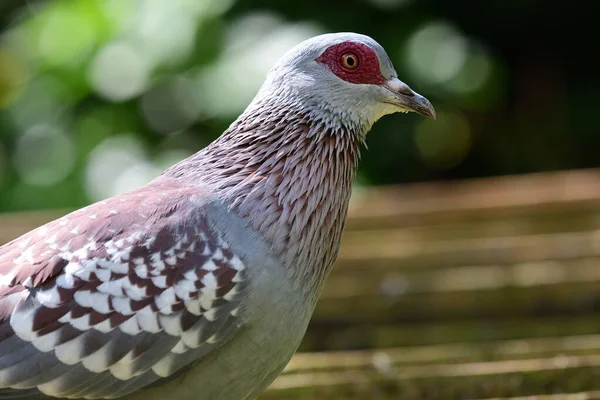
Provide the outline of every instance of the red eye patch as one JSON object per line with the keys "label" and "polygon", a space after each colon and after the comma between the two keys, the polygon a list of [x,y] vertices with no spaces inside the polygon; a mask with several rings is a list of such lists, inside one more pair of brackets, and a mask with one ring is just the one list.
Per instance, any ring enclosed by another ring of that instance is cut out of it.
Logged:
{"label": "red eye patch", "polygon": [[325,50],[316,60],[316,61],[328,66],[331,71],[341,79],[354,84],[383,84],[385,80],[381,73],[379,61],[375,52],[368,46],[363,44],[350,41],[346,41],[330,47]]}

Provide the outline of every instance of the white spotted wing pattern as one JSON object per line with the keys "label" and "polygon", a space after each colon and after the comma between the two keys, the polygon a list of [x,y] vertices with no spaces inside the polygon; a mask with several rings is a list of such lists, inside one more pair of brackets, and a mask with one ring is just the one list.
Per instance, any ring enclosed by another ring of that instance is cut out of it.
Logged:
{"label": "white spotted wing pattern", "polygon": [[0,399],[33,396],[47,396],[77,398],[98,398],[119,397],[171,376],[180,369],[199,359],[233,334],[243,321],[243,302],[245,285],[245,265],[230,249],[223,236],[213,229],[191,200],[200,195],[192,189],[179,187],[176,183],[162,182],[82,209],[30,232],[0,248]]}

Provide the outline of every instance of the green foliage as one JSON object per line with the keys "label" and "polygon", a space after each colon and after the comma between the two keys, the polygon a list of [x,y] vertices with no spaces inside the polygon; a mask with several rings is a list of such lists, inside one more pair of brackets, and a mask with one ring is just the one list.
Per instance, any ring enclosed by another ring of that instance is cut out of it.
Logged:
{"label": "green foliage", "polygon": [[[378,0],[281,2],[273,0],[175,0],[167,2],[107,0],[58,0],[0,3],[0,211],[79,206],[143,184],[166,166],[210,143],[237,116],[252,97],[274,60],[301,39],[327,31],[358,31],[375,37],[388,51],[402,79],[434,102],[440,118],[432,123],[414,115],[386,117],[376,125],[369,138],[359,176],[360,184],[379,184],[492,175],[554,169],[600,166],[597,150],[600,140],[593,116],[599,84],[593,68],[588,68],[586,45],[573,39],[585,37],[585,15],[580,15],[570,24],[565,17],[581,10],[541,8],[534,2],[447,3],[442,1]],[[558,22],[562,28],[560,36],[554,31]]]}

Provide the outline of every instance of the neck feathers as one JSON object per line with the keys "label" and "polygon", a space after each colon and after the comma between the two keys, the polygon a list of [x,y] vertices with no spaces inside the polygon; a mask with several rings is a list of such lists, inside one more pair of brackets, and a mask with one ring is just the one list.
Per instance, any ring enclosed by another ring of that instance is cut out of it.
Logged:
{"label": "neck feathers", "polygon": [[319,289],[338,252],[359,155],[359,148],[365,133],[353,127],[348,127],[287,108],[280,109],[256,107],[248,110],[216,141],[188,161],[194,171],[202,171],[202,181],[210,185],[233,210],[246,219],[271,245],[273,250],[304,288],[310,283],[309,288]]}

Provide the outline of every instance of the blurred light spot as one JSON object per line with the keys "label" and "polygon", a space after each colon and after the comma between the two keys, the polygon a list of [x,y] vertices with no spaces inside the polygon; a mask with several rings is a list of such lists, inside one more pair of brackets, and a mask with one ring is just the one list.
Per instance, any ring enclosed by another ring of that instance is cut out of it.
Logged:
{"label": "blurred light spot", "polygon": [[396,375],[396,373],[393,361],[389,354],[383,351],[376,351],[372,357],[372,364],[376,371],[381,374],[387,376],[391,377]]}
{"label": "blurred light spot", "polygon": [[180,0],[186,4],[188,9],[193,12],[197,15],[204,16],[205,18],[210,17],[221,15],[230,9],[236,0]]}
{"label": "blurred light spot", "polygon": [[119,0],[97,0],[97,4],[102,11],[103,18],[108,19],[110,24],[122,29],[126,28],[127,19],[136,13],[139,1],[135,2],[130,2]]}
{"label": "blurred light spot", "polygon": [[132,37],[140,47],[140,52],[145,55],[148,61],[154,65],[168,63],[175,63],[185,59],[193,49],[197,24],[197,17],[185,8],[187,1],[179,0],[164,2],[150,1],[146,0],[139,3],[132,26],[134,33]]}
{"label": "blurred light spot", "polygon": [[193,154],[193,152],[188,150],[182,149],[171,149],[162,152],[153,160],[153,164],[154,164],[157,170],[161,171],[161,172],[184,159],[187,158]]}
{"label": "blurred light spot", "polygon": [[15,100],[21,92],[26,78],[25,66],[17,56],[8,50],[0,48],[0,110],[15,101]]}
{"label": "blurred light spot", "polygon": [[21,129],[25,130],[37,124],[55,120],[60,115],[62,110],[69,104],[65,94],[65,89],[62,83],[57,79],[51,76],[46,75],[33,80],[29,82],[25,90],[13,105],[9,108],[12,119]]}
{"label": "blurred light spot", "polygon": [[112,186],[113,188],[113,195],[124,193],[140,187],[146,184],[158,175],[161,171],[159,170],[149,162],[141,162],[132,165],[120,173],[116,178]]}
{"label": "blurred light spot", "polygon": [[380,291],[384,296],[389,298],[396,299],[404,295],[409,290],[410,284],[408,280],[402,275],[398,274],[390,274],[384,278],[380,285]]}
{"label": "blurred light spot", "polygon": [[453,26],[447,23],[439,22],[435,22],[426,25],[420,29],[410,38],[406,48],[406,54],[404,58],[408,65],[410,72],[418,79],[430,84],[437,84],[445,82],[456,76],[464,64],[467,57],[467,41]]}
{"label": "blurred light spot", "polygon": [[199,112],[194,91],[195,87],[194,82],[182,76],[175,76],[156,85],[143,95],[140,102],[142,113],[149,125],[156,131],[165,134],[185,129],[197,119]]}
{"label": "blurred light spot", "polygon": [[273,65],[275,61],[296,44],[308,38],[321,33],[320,29],[314,25],[306,23],[290,24],[283,23],[279,17],[272,14],[262,13],[246,16],[232,25],[228,34],[224,52],[217,62],[200,73],[199,82],[201,87],[198,91],[204,109],[208,114],[224,118],[230,118],[239,114],[250,102],[263,82],[268,71]]}
{"label": "blurred light spot", "polygon": [[89,77],[92,86],[97,93],[108,100],[117,101],[123,101],[134,97],[143,92],[146,87],[149,77],[149,69],[146,61],[130,44],[123,42],[116,42],[107,45],[98,52],[92,62]]}
{"label": "blurred light spot", "polygon": [[85,61],[89,52],[96,43],[96,38],[90,18],[90,14],[78,11],[82,8],[78,7],[76,2],[57,2],[47,12],[43,12],[39,15],[41,26],[38,33],[37,44],[39,55],[47,62],[52,65],[72,64]]}
{"label": "blurred light spot", "polygon": [[228,28],[226,35],[226,40],[224,52],[230,55],[237,53],[251,46],[255,46],[262,36],[267,34],[271,31],[280,28],[284,22],[280,16],[272,12],[253,12],[245,15],[234,21]]}
{"label": "blurred light spot", "polygon": [[197,30],[204,22],[221,14],[230,8],[235,0],[172,0],[165,2],[150,0],[138,0],[124,30],[128,41],[134,43],[139,53],[143,55],[147,63],[153,67],[160,65],[176,65],[187,59],[194,48]]}
{"label": "blurred light spot", "polygon": [[143,165],[148,163],[145,151],[142,144],[139,139],[132,135],[123,134],[115,137],[108,138],[101,143],[91,152],[86,169],[86,187],[89,197],[94,201],[100,200],[137,188],[148,181],[142,182],[142,179],[135,179],[128,183],[119,177],[127,170],[130,177],[133,176],[132,168],[139,167],[143,170]]}
{"label": "blurred light spot", "polygon": [[452,168],[462,162],[468,153],[471,147],[471,130],[468,121],[462,114],[446,112],[438,112],[437,120],[424,120],[417,126],[415,140],[418,151],[423,161],[431,167],[442,169]]}
{"label": "blurred light spot", "polygon": [[75,149],[70,138],[55,126],[45,125],[36,125],[25,132],[18,140],[14,157],[14,161],[15,167],[22,180],[31,185],[38,186],[51,186],[63,180],[69,173],[73,167],[75,159]]}
{"label": "blurred light spot", "polygon": [[518,264],[513,267],[513,273],[514,281],[517,286],[532,286],[556,284],[559,283],[564,282],[566,269],[559,263],[554,261],[547,261],[549,262],[530,263]]}
{"label": "blurred light spot", "polygon": [[411,0],[367,0],[368,2],[377,7],[385,10],[389,10],[396,9],[409,4],[413,1]]}
{"label": "blurred light spot", "polygon": [[491,74],[491,61],[489,55],[482,49],[473,49],[469,54],[462,68],[448,84],[448,88],[456,92],[465,93],[471,93],[480,90],[487,82]]}

